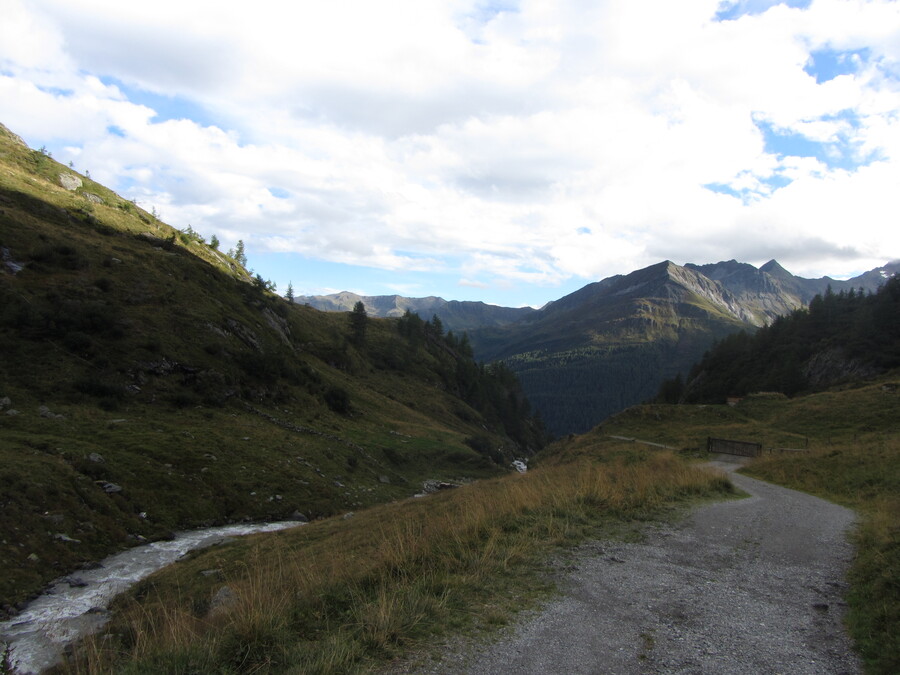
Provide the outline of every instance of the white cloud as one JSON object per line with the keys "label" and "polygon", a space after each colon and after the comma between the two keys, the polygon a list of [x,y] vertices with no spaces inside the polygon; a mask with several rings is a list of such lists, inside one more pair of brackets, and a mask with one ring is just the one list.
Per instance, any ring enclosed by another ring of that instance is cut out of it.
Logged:
{"label": "white cloud", "polygon": [[[153,4],[97,0],[9,0],[0,35],[0,121],[30,140],[61,144],[54,154],[161,212],[172,224],[218,235],[226,246],[241,237],[258,253],[292,251],[320,259],[392,270],[455,270],[462,285],[558,284],[570,277],[597,278],[665,259],[703,262],[732,258],[758,262],[776,256],[793,272],[861,270],[900,255],[900,244],[889,216],[898,211],[900,172],[900,3],[885,1],[814,0],[806,10],[769,2],[732,21],[715,21],[719,0],[564,2],[522,0],[514,10],[493,12],[466,0],[316,3],[256,2],[252,11],[233,3],[162,0]],[[762,121],[780,133],[836,145],[845,157],[869,163],[859,168],[768,151]],[[813,50],[867,50],[856,71],[819,83],[807,71]],[[712,192],[708,185],[726,186],[744,198]],[[184,115],[204,110],[203,119],[177,119],[185,101]]]}

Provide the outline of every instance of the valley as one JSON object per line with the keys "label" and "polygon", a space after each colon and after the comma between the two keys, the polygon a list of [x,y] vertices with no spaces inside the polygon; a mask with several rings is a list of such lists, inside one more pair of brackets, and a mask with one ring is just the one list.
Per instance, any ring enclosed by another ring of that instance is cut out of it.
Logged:
{"label": "valley", "polygon": [[[869,673],[890,673],[900,666],[898,580],[898,394],[894,262],[846,282],[799,279],[773,261],[759,268],[736,262],[680,266],[668,261],[593,284],[535,311],[426,299],[341,297],[320,312],[310,298],[281,299],[263,277],[246,269],[239,251],[224,252],[190,228],[176,230],[142,208],[27,145],[0,126],[0,585],[0,611],[13,622],[51,580],[85,571],[107,556],[145,543],[169,543],[176,531],[286,519],[307,526],[247,537],[193,553],[145,579],[113,603],[108,630],[74,647],[59,672],[373,672],[410,659],[429,659],[444,641],[464,632],[492,635],[522,611],[548,602],[560,581],[558,561],[578,546],[634,544],[651,523],[676,522],[692,507],[737,497],[728,477],[703,469],[708,435],[803,451],[765,454],[744,470],[751,475],[816,494],[858,511],[860,523],[851,536],[858,555],[849,573],[848,624]],[[768,364],[817,365],[822,381],[768,391],[752,379],[733,406],[723,405],[723,392],[737,380],[719,362],[722,348]],[[668,404],[659,385],[687,374],[691,378]],[[809,318],[842,325],[833,333],[796,328]],[[868,353],[863,369],[844,368],[856,349]],[[425,484],[449,488],[416,499]],[[7,652],[0,673],[14,668]]]}

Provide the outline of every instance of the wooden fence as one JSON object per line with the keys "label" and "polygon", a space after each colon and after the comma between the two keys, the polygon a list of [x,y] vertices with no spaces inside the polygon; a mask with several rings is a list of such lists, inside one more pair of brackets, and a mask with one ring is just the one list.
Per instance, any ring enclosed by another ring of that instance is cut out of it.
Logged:
{"label": "wooden fence", "polygon": [[761,455],[762,451],[762,445],[758,443],[731,440],[708,437],[707,442],[707,451],[710,453],[719,453],[755,457]]}

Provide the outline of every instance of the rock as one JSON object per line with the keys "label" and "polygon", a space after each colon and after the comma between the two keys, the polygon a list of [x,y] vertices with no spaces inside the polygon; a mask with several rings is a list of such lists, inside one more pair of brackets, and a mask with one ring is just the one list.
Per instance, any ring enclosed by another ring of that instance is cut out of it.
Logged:
{"label": "rock", "polygon": [[349,512],[343,515],[343,519],[346,520],[354,517],[355,515],[355,513],[353,512]]}
{"label": "rock", "polygon": [[101,454],[94,452],[95,453],[90,453],[88,457],[89,461],[96,463],[105,463],[105,458]]}
{"label": "rock", "polygon": [[293,521],[302,522],[309,522],[308,517],[296,510],[290,515],[289,519]]}
{"label": "rock", "polygon": [[15,143],[25,148],[30,149],[27,143],[19,136],[11,131],[6,127],[2,124],[0,124],[0,133],[2,133],[11,139]]}
{"label": "rock", "polygon": [[87,192],[84,192],[83,195],[88,201],[97,204],[102,204],[105,202],[102,198],[95,194]]}
{"label": "rock", "polygon": [[97,483],[107,494],[111,494],[118,493],[123,491],[122,487],[114,483],[103,481],[97,481]]}
{"label": "rock", "polygon": [[234,591],[228,586],[222,586],[213,597],[209,604],[208,616],[214,616],[223,613],[230,607],[234,606],[238,602],[238,597]]}
{"label": "rock", "polygon": [[82,588],[88,586],[88,583],[82,579],[78,577],[73,577],[64,577],[63,581],[73,588]]}
{"label": "rock", "polygon": [[27,558],[29,561],[34,562],[38,562],[40,559],[35,553],[31,553]]}
{"label": "rock", "polygon": [[79,540],[72,538],[64,533],[57,533],[52,536],[56,539],[64,542],[77,543],[81,543]]}
{"label": "rock", "polygon": [[458,484],[434,480],[426,480],[423,484],[423,489],[424,493],[429,494],[439,491],[450,489],[459,488]]}
{"label": "rock", "polygon": [[61,186],[66,189],[72,191],[82,187],[83,183],[79,177],[69,173],[61,173],[59,176],[59,181]]}
{"label": "rock", "polygon": [[0,398],[0,409],[7,407],[12,405],[11,399],[7,396]]}
{"label": "rock", "polygon": [[10,409],[6,411],[6,415],[11,416],[15,416],[19,414],[19,411],[14,409]]}
{"label": "rock", "polygon": [[64,415],[56,414],[52,413],[47,406],[43,405],[39,407],[39,412],[40,416],[45,418],[52,419],[64,419]]}
{"label": "rock", "polygon": [[24,269],[24,265],[13,260],[11,252],[7,247],[0,247],[0,259],[1,257],[6,270],[13,275],[15,275],[23,269]]}
{"label": "rock", "polygon": [[216,569],[212,569],[202,570],[200,573],[201,575],[206,577],[217,576],[222,576],[222,570],[218,568]]}
{"label": "rock", "polygon": [[386,484],[390,484],[391,482],[390,478],[386,475],[380,475],[378,479],[380,483]]}

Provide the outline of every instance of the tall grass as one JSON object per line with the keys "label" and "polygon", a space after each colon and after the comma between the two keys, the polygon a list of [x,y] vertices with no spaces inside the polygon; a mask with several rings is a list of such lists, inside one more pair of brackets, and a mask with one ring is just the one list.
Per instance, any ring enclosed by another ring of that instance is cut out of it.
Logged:
{"label": "tall grass", "polygon": [[848,625],[862,655],[868,672],[880,675],[900,674],[900,436],[873,434],[853,442],[836,443],[825,449],[801,456],[771,456],[756,461],[745,471],[755,476],[817,494],[858,509],[862,520],[854,536],[857,554],[849,574],[850,583]]}
{"label": "tall grass", "polygon": [[[215,672],[220,673],[282,672],[343,673],[370,669],[441,631],[472,626],[479,611],[501,622],[506,611],[529,597],[539,580],[540,558],[557,546],[576,543],[610,520],[648,517],[676,500],[731,490],[726,478],[685,464],[671,453],[629,452],[604,463],[586,460],[474,484],[426,498],[375,507],[347,519],[330,519],[292,531],[249,538],[233,545],[198,555],[152,578],[119,607],[119,616],[106,637],[93,640],[67,671],[85,673]],[[210,611],[210,599],[225,585],[233,592],[234,602]],[[198,573],[204,569],[217,569],[218,581]]]}

